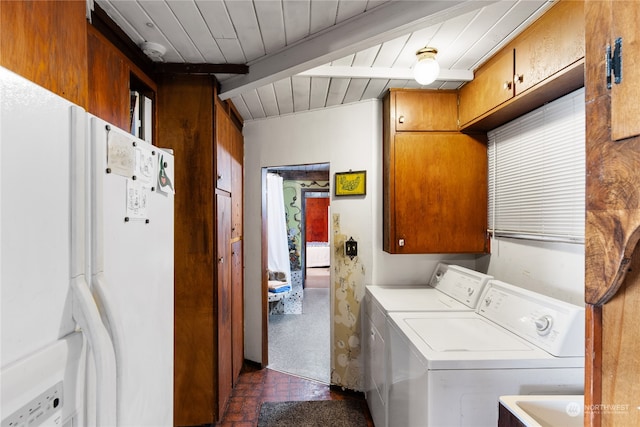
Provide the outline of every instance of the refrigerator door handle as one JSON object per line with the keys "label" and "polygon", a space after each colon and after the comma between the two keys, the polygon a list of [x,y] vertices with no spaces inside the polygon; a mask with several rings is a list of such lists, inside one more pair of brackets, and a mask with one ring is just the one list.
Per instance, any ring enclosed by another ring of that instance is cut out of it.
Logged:
{"label": "refrigerator door handle", "polygon": [[101,427],[111,427],[117,425],[116,410],[116,365],[113,347],[109,335],[102,322],[95,302],[83,275],[70,280],[73,297],[73,316],[87,338],[94,358],[96,373],[96,426]]}
{"label": "refrigerator door handle", "polygon": [[125,374],[124,351],[123,337],[122,333],[123,329],[119,321],[119,317],[114,313],[112,300],[109,296],[108,288],[103,271],[93,276],[92,285],[92,293],[104,325],[109,334],[115,356],[116,398],[116,411],[118,418],[118,425],[121,425],[122,407],[122,379]]}

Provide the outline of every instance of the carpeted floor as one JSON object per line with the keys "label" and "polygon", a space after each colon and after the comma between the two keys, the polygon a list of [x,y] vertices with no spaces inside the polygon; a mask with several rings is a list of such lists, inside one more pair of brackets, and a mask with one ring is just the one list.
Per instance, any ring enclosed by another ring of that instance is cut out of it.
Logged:
{"label": "carpeted floor", "polygon": [[339,427],[366,427],[367,423],[361,402],[353,400],[327,400],[323,401],[299,401],[277,402],[265,402],[261,405],[258,423],[258,427],[328,427],[332,426]]}
{"label": "carpeted floor", "polygon": [[268,328],[269,336],[269,361],[268,368],[329,384],[330,380],[330,321],[329,288],[313,288],[304,290],[303,307],[301,314],[284,314],[270,315]]}

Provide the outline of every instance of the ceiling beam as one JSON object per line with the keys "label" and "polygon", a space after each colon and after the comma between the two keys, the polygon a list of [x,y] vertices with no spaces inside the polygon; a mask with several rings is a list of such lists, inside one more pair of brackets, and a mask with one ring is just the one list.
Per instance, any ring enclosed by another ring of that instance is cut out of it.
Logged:
{"label": "ceiling beam", "polygon": [[398,0],[387,2],[351,19],[311,36],[276,53],[269,55],[249,64],[249,74],[233,77],[221,83],[220,99],[230,99],[243,93],[328,63],[332,61],[422,28],[428,27],[493,3],[498,0],[453,0],[427,1]]}
{"label": "ceiling beam", "polygon": [[[387,79],[410,80],[414,78],[412,69],[398,68],[374,67],[329,66],[325,65],[306,71],[299,73],[300,76],[321,77],[353,78],[376,79]],[[443,81],[469,81],[473,80],[474,75],[472,70],[448,69],[441,69],[436,80]]]}
{"label": "ceiling beam", "polygon": [[230,74],[248,74],[248,66],[244,64],[219,64],[199,63],[195,64],[191,63],[156,63],[155,66],[156,71],[160,73],[181,74],[213,74],[217,73]]}

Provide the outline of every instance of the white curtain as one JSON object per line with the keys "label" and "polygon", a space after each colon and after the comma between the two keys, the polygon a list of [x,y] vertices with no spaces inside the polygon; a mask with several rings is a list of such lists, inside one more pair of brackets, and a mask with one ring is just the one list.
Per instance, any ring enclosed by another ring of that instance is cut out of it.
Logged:
{"label": "white curtain", "polygon": [[291,277],[286,219],[283,189],[283,178],[275,174],[267,173],[267,206],[268,228],[268,269],[271,271],[279,271],[285,273],[288,281],[290,281]]}

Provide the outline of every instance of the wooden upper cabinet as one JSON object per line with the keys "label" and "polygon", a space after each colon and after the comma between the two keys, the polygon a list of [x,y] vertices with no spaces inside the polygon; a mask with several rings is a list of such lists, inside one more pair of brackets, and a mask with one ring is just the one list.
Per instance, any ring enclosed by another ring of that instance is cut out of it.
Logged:
{"label": "wooden upper cabinet", "polygon": [[108,122],[124,130],[130,130],[130,109],[129,72],[123,56],[105,37],[92,27],[88,25],[88,52],[89,82],[88,111]]}
{"label": "wooden upper cabinet", "polygon": [[91,48],[87,47],[86,1],[0,1],[0,65],[86,109],[88,105],[88,78],[91,74],[87,72],[87,55],[91,53]]}
{"label": "wooden upper cabinet", "polygon": [[477,70],[473,81],[466,84],[460,89],[460,125],[463,130],[489,130],[501,125],[546,103],[579,88],[584,85],[584,55],[585,47],[584,14],[584,5],[582,1],[562,0],[557,3],[515,39]]}
{"label": "wooden upper cabinet", "polygon": [[475,118],[507,101],[512,98],[514,93],[512,80],[514,75],[514,53],[513,49],[504,49],[492,58],[482,67],[475,73],[474,80],[463,86],[460,91],[460,103],[459,107],[460,123],[464,124],[469,122]]}
{"label": "wooden upper cabinet", "polygon": [[453,91],[437,91],[439,92],[408,89],[407,90],[397,89],[392,89],[392,95],[395,105],[395,131],[447,130],[457,130],[457,92]]}
{"label": "wooden upper cabinet", "polygon": [[231,239],[242,238],[243,230],[243,168],[244,144],[242,132],[235,125],[231,125],[231,134],[233,135],[231,163],[232,189],[232,208]]}
{"label": "wooden upper cabinet", "polygon": [[[465,135],[455,129],[457,98],[447,91],[411,90],[392,90],[384,98],[383,109],[383,248],[386,252],[402,254],[419,253],[481,253],[486,251],[487,195],[487,170],[486,135]],[[396,123],[401,115],[411,113],[408,109],[406,99],[410,99],[418,114],[421,130],[406,131]]]}
{"label": "wooden upper cabinet", "polygon": [[584,58],[585,48],[584,5],[582,1],[565,0],[559,2],[545,13],[542,17],[525,30],[515,43],[515,72],[514,76],[515,94],[520,94],[558,72]]}
{"label": "wooden upper cabinet", "polygon": [[234,126],[228,114],[221,103],[216,100],[215,105],[215,145],[216,149],[215,168],[215,173],[216,187],[221,190],[231,193],[232,189],[232,180],[231,159],[233,147],[233,132]]}
{"label": "wooden upper cabinet", "polygon": [[397,134],[394,143],[394,163],[392,171],[394,186],[392,199],[395,213],[394,238],[390,243],[390,251],[397,253],[481,253],[485,251],[487,219],[487,168],[486,143],[484,138],[456,133],[430,132],[426,135],[419,133]]}
{"label": "wooden upper cabinet", "polygon": [[[155,101],[157,89],[157,84],[120,51],[96,29],[92,25],[87,25],[88,62],[89,78],[88,111],[114,125],[128,131],[132,131],[131,100],[131,91],[134,90]],[[154,135],[154,122],[152,113],[152,122],[149,126]]]}

